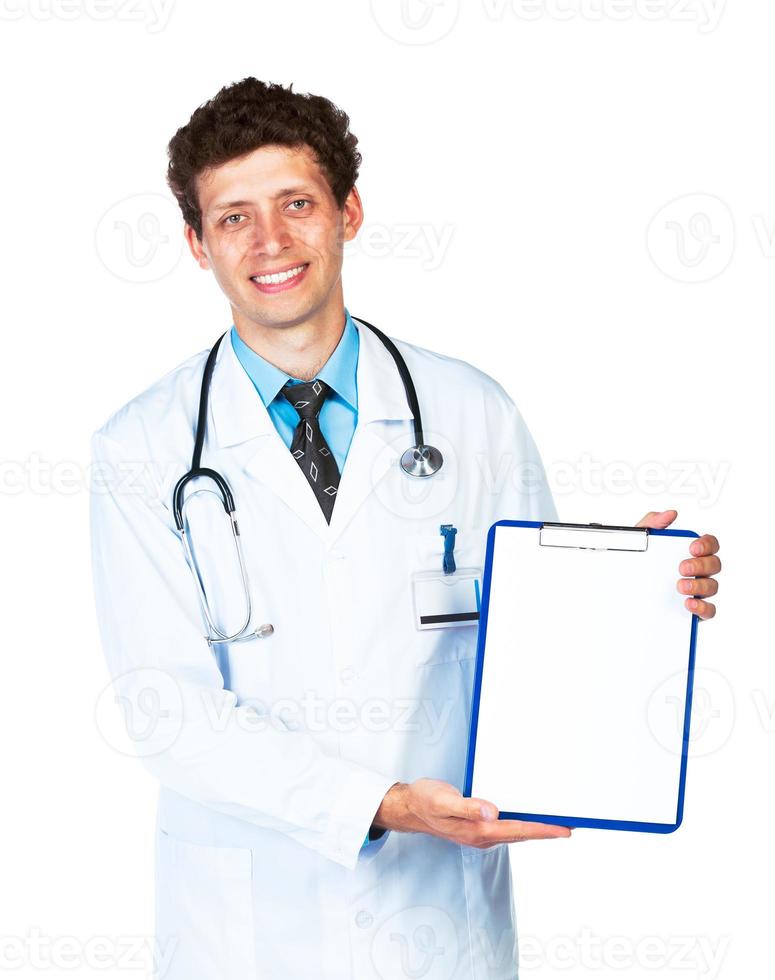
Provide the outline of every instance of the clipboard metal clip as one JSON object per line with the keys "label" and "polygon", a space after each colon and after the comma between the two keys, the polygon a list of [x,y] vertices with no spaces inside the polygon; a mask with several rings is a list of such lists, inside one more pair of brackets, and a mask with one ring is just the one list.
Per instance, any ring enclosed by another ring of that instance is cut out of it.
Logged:
{"label": "clipboard metal clip", "polygon": [[578,548],[584,550],[645,552],[648,548],[648,529],[620,526],[611,526],[593,523],[587,524],[572,524],[544,522],[539,531],[539,545],[546,547]]}

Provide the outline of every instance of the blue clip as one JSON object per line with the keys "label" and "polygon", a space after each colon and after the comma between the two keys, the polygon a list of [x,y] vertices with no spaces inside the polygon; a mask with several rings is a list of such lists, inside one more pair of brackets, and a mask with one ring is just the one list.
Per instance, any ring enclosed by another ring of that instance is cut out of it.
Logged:
{"label": "blue clip", "polygon": [[454,546],[457,530],[452,524],[444,524],[440,526],[440,534],[445,538],[444,547],[443,561],[442,565],[444,574],[453,574],[456,570],[456,566],[454,556]]}

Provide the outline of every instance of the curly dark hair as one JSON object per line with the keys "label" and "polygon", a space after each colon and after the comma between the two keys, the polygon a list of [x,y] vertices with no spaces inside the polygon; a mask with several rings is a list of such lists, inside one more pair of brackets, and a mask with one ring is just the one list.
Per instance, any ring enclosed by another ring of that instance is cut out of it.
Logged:
{"label": "curly dark hair", "polygon": [[167,181],[180,206],[185,221],[202,239],[202,217],[196,190],[196,178],[208,168],[214,168],[266,145],[278,145],[291,148],[310,147],[328,183],[338,206],[342,208],[348,194],[356,182],[362,158],[357,149],[357,139],[349,130],[349,116],[323,96],[293,92],[291,86],[263,82],[251,76],[224,87],[211,99],[196,109],[187,124],[178,130],[168,145]]}

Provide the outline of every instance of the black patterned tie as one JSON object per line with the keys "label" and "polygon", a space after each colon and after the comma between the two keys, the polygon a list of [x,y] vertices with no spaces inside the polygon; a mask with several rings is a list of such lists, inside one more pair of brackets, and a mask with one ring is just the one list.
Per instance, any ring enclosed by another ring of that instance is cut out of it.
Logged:
{"label": "black patterned tie", "polygon": [[323,380],[315,379],[309,382],[286,383],[280,392],[300,414],[300,420],[294,432],[290,450],[300,466],[313,490],[328,524],[330,522],[340,478],[340,474],[335,458],[321,432],[318,420],[319,412],[331,389]]}

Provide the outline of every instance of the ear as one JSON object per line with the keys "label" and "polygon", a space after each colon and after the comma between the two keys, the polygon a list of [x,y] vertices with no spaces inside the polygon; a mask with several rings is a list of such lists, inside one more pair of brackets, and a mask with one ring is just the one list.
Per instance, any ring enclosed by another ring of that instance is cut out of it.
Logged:
{"label": "ear", "polygon": [[346,199],[343,206],[343,241],[351,241],[356,235],[364,220],[364,214],[362,202],[357,187],[353,186]]}
{"label": "ear", "polygon": [[186,223],[184,227],[184,234],[190,250],[198,265],[204,270],[210,269],[210,264],[202,243],[193,227]]}

